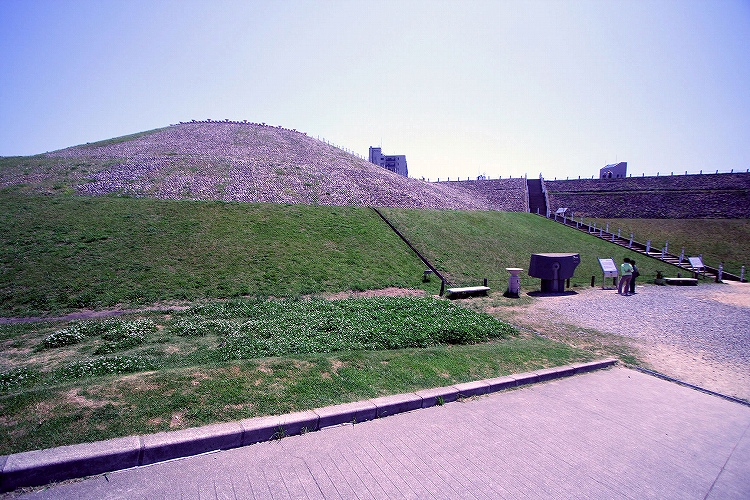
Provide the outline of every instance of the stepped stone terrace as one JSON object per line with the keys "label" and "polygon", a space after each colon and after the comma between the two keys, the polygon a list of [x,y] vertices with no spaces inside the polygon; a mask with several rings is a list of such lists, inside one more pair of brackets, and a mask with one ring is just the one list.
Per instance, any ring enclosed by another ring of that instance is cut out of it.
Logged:
{"label": "stepped stone terrace", "polygon": [[72,162],[85,163],[87,167],[64,172],[65,181],[78,193],[84,195],[102,195],[114,193],[138,197],[154,198],[347,206],[377,206],[414,208],[484,210],[524,210],[517,202],[518,192],[504,200],[495,195],[491,199],[479,193],[451,185],[430,183],[397,175],[352,154],[295,130],[247,122],[231,122],[227,120],[183,123],[131,136],[68,148],[45,154],[45,161],[36,166],[27,161],[25,167],[0,171],[0,186],[43,183],[46,178],[56,179]]}
{"label": "stepped stone terrace", "polygon": [[750,218],[750,173],[731,173],[650,177],[631,177],[623,179],[593,179],[562,181],[545,181],[551,213],[560,208],[570,208],[577,216],[611,218]]}
{"label": "stepped stone terrace", "polygon": [[[243,121],[194,120],[155,130],[29,157],[5,158],[0,173],[0,187],[23,185],[39,192],[53,192],[62,185],[81,195],[117,194],[178,200],[215,200],[248,202],[345,206],[372,206],[431,209],[492,210],[526,212],[529,205],[526,179],[518,178],[431,182],[400,176],[372,164],[365,159],[293,129]],[[568,207],[578,216],[612,218],[750,218],[750,173],[733,173],[629,178],[545,181],[550,211]]]}

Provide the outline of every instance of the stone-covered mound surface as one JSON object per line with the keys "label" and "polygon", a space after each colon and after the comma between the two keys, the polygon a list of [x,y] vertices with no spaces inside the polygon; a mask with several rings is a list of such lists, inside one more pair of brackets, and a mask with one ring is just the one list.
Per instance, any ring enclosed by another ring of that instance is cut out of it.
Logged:
{"label": "stone-covered mound surface", "polygon": [[24,189],[48,192],[64,190],[82,195],[120,195],[169,199],[212,200],[343,206],[372,206],[447,209],[525,211],[522,182],[508,188],[506,197],[500,199],[444,183],[431,183],[399,176],[347,152],[298,131],[256,123],[207,121],[190,122],[101,142],[82,145],[31,157],[3,158],[0,168],[0,187],[24,185]]}

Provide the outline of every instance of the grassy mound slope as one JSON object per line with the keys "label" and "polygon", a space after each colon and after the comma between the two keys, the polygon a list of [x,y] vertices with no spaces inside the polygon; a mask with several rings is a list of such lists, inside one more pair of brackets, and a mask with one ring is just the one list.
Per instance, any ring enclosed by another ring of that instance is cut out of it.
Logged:
{"label": "grassy mound slope", "polygon": [[[104,197],[89,198],[24,196],[5,191],[0,197],[0,221],[5,229],[0,235],[0,317],[59,314],[82,308],[107,308],[122,304],[136,306],[162,301],[249,296],[293,297],[304,294],[399,287],[420,288],[437,294],[438,283],[421,283],[423,265],[371,210],[365,208],[174,201]],[[644,281],[652,279],[658,269],[668,276],[676,275],[677,269],[531,214],[498,212],[384,209],[386,216],[444,273],[453,286],[479,284],[486,276],[494,289],[503,289],[507,283],[506,266],[527,269],[531,252],[579,252],[582,260],[571,284],[587,287],[593,275],[600,285],[601,275],[597,257],[636,258]],[[651,227],[656,235],[672,229],[693,245],[716,249],[714,254],[703,252],[707,260],[724,258],[730,270],[748,253],[747,221],[699,221]],[[524,274],[523,285],[530,290],[538,288],[538,282]],[[680,244],[680,237],[674,237],[672,248]],[[717,233],[736,237],[716,239]]]}
{"label": "grassy mound slope", "polygon": [[121,303],[136,305],[160,301],[234,297],[243,295],[288,297],[303,294],[396,287],[421,287],[422,264],[370,209],[350,207],[323,207],[268,205],[210,202],[183,202],[126,198],[36,197],[4,193],[0,198],[0,223],[5,228],[0,235],[0,316],[57,314],[80,308],[108,308]]}
{"label": "grassy mound slope", "polygon": [[[653,279],[657,270],[662,270],[668,277],[676,273],[676,269],[654,260],[533,214],[523,213],[383,209],[385,215],[446,277],[453,285],[464,286],[481,284],[483,278],[488,278],[491,288],[504,289],[507,285],[507,267],[519,267],[528,270],[531,253],[564,252],[580,253],[581,261],[571,282],[572,286],[590,286],[591,276],[596,276],[596,284],[601,285],[602,273],[597,258],[613,258],[619,263],[625,256],[636,260],[642,276],[641,280]],[[539,289],[539,280],[530,278],[525,271],[522,275],[522,285],[530,290]]]}
{"label": "grassy mound slope", "polygon": [[609,224],[611,229],[621,228],[622,235],[628,235],[632,232],[636,240],[644,243],[650,239],[654,248],[662,248],[668,240],[670,253],[678,255],[684,247],[686,257],[702,254],[704,263],[717,268],[720,262],[724,262],[725,270],[739,275],[741,267],[750,265],[750,219],[593,219],[598,224]]}
{"label": "grassy mound slope", "polygon": [[[172,201],[102,197],[97,198],[24,196],[5,191],[0,198],[2,224],[2,314],[60,313],[79,307],[106,307],[122,302],[138,306],[164,300],[230,299],[204,302],[184,312],[170,307],[154,312],[133,312],[119,318],[89,323],[57,321],[0,325],[0,413],[4,415],[0,454],[310,408],[591,359],[593,354],[534,336],[516,335],[509,325],[445,301],[426,298],[351,299],[339,301],[299,300],[299,294],[359,289],[426,286],[429,293],[437,293],[437,282],[422,284],[423,265],[370,209]],[[264,300],[271,295],[288,299]]]}

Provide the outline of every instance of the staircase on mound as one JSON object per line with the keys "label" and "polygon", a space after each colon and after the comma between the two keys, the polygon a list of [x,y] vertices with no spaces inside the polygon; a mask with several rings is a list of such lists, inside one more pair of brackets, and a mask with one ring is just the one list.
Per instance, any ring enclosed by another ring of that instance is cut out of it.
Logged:
{"label": "staircase on mound", "polygon": [[529,212],[547,217],[547,205],[545,196],[542,187],[542,180],[541,179],[527,179],[527,184],[529,203]]}
{"label": "staircase on mound", "polygon": [[[696,273],[689,261],[685,258],[681,260],[679,256],[671,254],[660,249],[648,248],[648,245],[628,238],[623,238],[613,233],[607,232],[601,228],[578,222],[573,219],[565,217],[554,216],[549,219],[567,226],[590,234],[596,237],[636,252],[651,258],[656,259],[694,274],[702,276],[709,279],[718,280],[719,269],[705,264],[702,272]],[[744,276],[739,276],[722,270],[722,279],[732,281],[745,282]]]}

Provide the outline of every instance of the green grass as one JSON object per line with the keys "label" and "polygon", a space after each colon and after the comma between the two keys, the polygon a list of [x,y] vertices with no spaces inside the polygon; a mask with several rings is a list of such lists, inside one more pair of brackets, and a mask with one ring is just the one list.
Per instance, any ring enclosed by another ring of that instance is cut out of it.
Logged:
{"label": "green grass", "polygon": [[[531,253],[564,252],[580,253],[581,261],[571,282],[571,286],[590,286],[591,276],[595,276],[597,285],[601,286],[602,272],[597,258],[614,258],[619,264],[625,256],[637,260],[642,282],[655,278],[656,270],[661,270],[667,276],[676,275],[677,269],[582,232],[564,226],[533,214],[524,213],[382,209],[389,219],[446,277],[454,285],[480,285],[484,277],[489,279],[491,288],[503,290],[507,287],[507,267],[519,267],[528,270]],[[523,272],[522,285],[529,290],[538,290],[540,281]]]}
{"label": "green grass", "polygon": [[670,253],[680,255],[681,249],[685,248],[685,256],[697,256],[702,254],[704,263],[716,267],[723,261],[725,270],[739,275],[741,267],[750,265],[750,220],[744,219],[590,219],[600,225],[610,224],[610,230],[615,232],[621,227],[621,235],[628,238],[632,231],[636,240],[643,243],[650,239],[652,243],[652,248],[661,249],[668,240]]}
{"label": "green grass", "polygon": [[313,354],[239,361],[207,366],[196,366],[88,379],[83,382],[62,384],[46,388],[19,392],[0,397],[0,402],[6,421],[0,434],[0,453],[10,453],[136,434],[142,434],[266,415],[305,410],[329,405],[510,374],[592,359],[590,353],[537,337],[524,337],[467,346],[437,346],[421,349],[412,348],[390,351],[365,351]]}
{"label": "green grass", "polygon": [[36,155],[23,157],[0,157],[0,181],[23,175],[32,176],[35,180],[33,185],[14,185],[3,190],[7,192],[43,194],[67,195],[73,194],[75,190],[72,186],[87,182],[94,173],[109,165],[111,161],[103,161],[94,159],[49,157],[45,155]]}
{"label": "green grass", "polygon": [[109,438],[299,410],[559,365],[593,358],[593,354],[534,336],[520,335],[514,328],[483,313],[473,312],[448,301],[431,298],[380,298],[336,300],[271,300],[241,299],[203,303],[185,311],[170,310],[106,320],[65,323],[45,322],[0,326],[0,415],[0,454]]}
{"label": "green grass", "polygon": [[147,199],[26,196],[7,191],[0,193],[0,223],[4,229],[0,235],[0,316],[59,314],[82,308],[108,308],[119,304],[140,305],[161,301],[235,297],[245,295],[286,297],[324,292],[377,289],[389,287],[438,288],[421,282],[423,265],[371,210],[361,208],[266,205],[214,202],[179,202]]}
{"label": "green grass", "polygon": [[335,300],[311,299],[262,300],[258,299],[240,299],[204,303],[183,311],[153,312],[135,319],[112,318],[104,320],[75,321],[59,325],[49,322],[0,326],[0,341],[6,349],[0,356],[1,366],[14,368],[0,372],[0,390],[11,391],[16,387],[29,387],[30,383],[45,385],[86,377],[238,360],[302,354],[363,350],[386,350],[443,345],[473,344],[510,337],[517,331],[489,315],[463,308],[449,301],[426,297],[373,297]]}
{"label": "green grass", "polygon": [[[141,307],[161,303],[152,312],[131,310],[119,318],[89,322],[41,322],[0,326],[0,454],[287,412],[519,372],[612,355],[638,363],[629,343],[568,325],[553,333],[560,343],[529,332],[547,333],[523,312],[535,298],[506,299],[499,294],[507,284],[506,266],[527,268],[531,252],[578,252],[582,259],[572,285],[588,286],[592,275],[602,279],[597,257],[636,257],[644,280],[667,266],[534,215],[519,213],[405,210],[385,209],[386,214],[455,285],[479,284],[486,276],[495,292],[490,297],[453,303],[431,298],[355,298],[333,301],[318,298],[324,293],[404,287],[437,294],[439,282],[422,283],[423,264],[372,210],[349,207],[321,207],[153,200],[114,197],[26,196],[20,188],[0,190],[0,316],[56,315],[85,308]],[[693,225],[694,241],[706,241],[714,226]],[[521,333],[483,312],[529,328]],[[525,277],[525,291],[537,290],[540,281]]]}
{"label": "green grass", "polygon": [[[114,197],[27,196],[6,188],[0,196],[0,316],[56,315],[80,309],[147,305],[162,301],[183,301],[244,296],[292,297],[307,294],[395,287],[422,288],[437,294],[438,282],[421,283],[423,265],[370,209],[350,207],[319,207],[134,199]],[[480,284],[487,277],[495,290],[507,286],[507,266],[527,269],[531,252],[580,252],[582,260],[571,285],[588,286],[593,275],[601,283],[601,271],[596,258],[636,258],[644,282],[651,280],[659,270],[671,277],[680,270],[531,214],[517,213],[383,209],[386,214],[454,285]],[[674,228],[673,247],[711,247],[713,253],[704,252],[709,263],[713,255],[724,257],[727,270],[738,272],[750,241],[747,221],[693,221],[682,225],[662,221],[663,228]],[[522,273],[524,289],[538,289],[538,281]]]}

